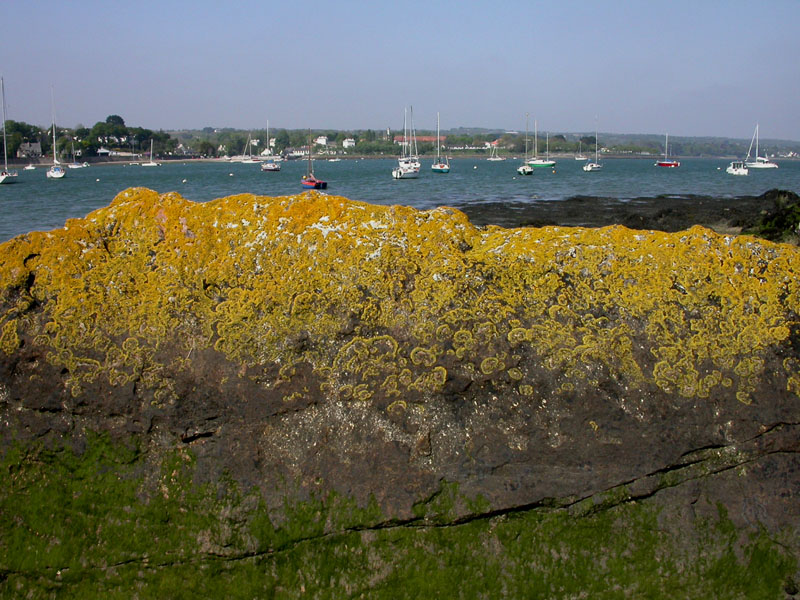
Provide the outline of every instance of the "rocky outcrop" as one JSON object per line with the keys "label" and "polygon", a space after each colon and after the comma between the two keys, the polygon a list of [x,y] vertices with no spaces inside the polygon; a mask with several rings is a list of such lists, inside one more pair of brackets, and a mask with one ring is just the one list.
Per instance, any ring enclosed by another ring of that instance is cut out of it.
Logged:
{"label": "rocky outcrop", "polygon": [[[53,232],[27,234],[0,246],[0,417],[4,426],[4,531],[22,531],[0,563],[7,589],[81,584],[88,572],[109,589],[131,583],[119,572],[136,572],[140,587],[174,568],[201,570],[224,557],[226,578],[243,571],[271,593],[327,589],[312,547],[335,553],[358,546],[368,574],[346,561],[334,577],[348,593],[389,594],[398,580],[410,591],[441,591],[454,582],[413,578],[400,565],[417,564],[420,548],[439,549],[440,569],[466,586],[463,570],[485,562],[485,545],[495,549],[500,563],[468,590],[579,595],[598,577],[631,597],[648,577],[645,559],[623,567],[617,554],[659,556],[661,582],[712,581],[721,564],[750,575],[719,597],[734,597],[756,589],[779,595],[795,593],[800,486],[798,452],[800,424],[800,253],[796,247],[714,233],[699,227],[676,233],[607,228],[476,228],[457,210],[373,206],[319,193],[273,199],[244,194],[198,205],[173,194],[131,188],[106,207]],[[29,498],[35,481],[69,478],[73,497],[93,497],[95,505],[69,508],[96,529],[130,525],[150,532],[164,510],[186,539],[168,541],[157,529],[155,551],[97,535],[73,545],[80,558],[58,561],[52,550],[75,532],[53,533],[9,505]],[[315,574],[284,584],[275,581],[287,552]],[[556,583],[555,571],[585,563],[584,547],[605,557],[569,583]],[[12,552],[27,551],[45,538],[44,560],[22,563]],[[550,582],[526,589],[520,570],[533,569]],[[629,547],[617,548],[610,542],[625,530],[633,532]],[[189,521],[189,514],[204,514],[214,525]],[[523,551],[511,548],[520,535],[530,542]],[[55,573],[81,573],[66,585]],[[459,567],[445,557],[460,547]],[[565,541],[546,540],[555,529]],[[112,488],[119,500],[104,502]]]}

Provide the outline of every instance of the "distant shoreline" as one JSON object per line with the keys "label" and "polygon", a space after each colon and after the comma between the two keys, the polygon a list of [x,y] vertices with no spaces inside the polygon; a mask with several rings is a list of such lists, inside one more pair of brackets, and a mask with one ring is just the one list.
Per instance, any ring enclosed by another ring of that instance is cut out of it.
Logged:
{"label": "distant shoreline", "polygon": [[[164,163],[212,163],[237,164],[235,161],[218,158],[184,158],[172,157],[162,158],[156,157],[155,160]],[[395,160],[399,156],[375,155],[349,155],[347,156],[322,156],[314,157],[313,161],[324,162],[334,159],[345,161],[352,160],[379,160],[384,159]],[[19,170],[31,164],[38,168],[48,167],[52,165],[52,159],[43,159],[38,160],[24,159],[8,159],[9,168]],[[114,160],[91,157],[80,162],[88,162],[90,166],[118,166],[144,162],[127,159]],[[645,160],[650,161],[657,160],[660,156],[652,155],[647,156],[637,155],[613,154],[605,154],[601,157],[605,160]],[[742,157],[729,156],[674,156],[679,160],[705,159],[710,160],[738,160]],[[472,153],[449,156],[450,160],[459,160],[463,159],[478,160],[487,158],[487,154]],[[574,160],[574,154],[569,153],[561,154],[551,153],[550,158],[557,160]],[[792,162],[800,160],[800,158],[786,157],[774,159],[779,162]],[[521,160],[523,156],[506,156],[507,161]],[[420,155],[423,160],[436,158],[432,155]],[[308,159],[298,158],[286,162],[302,162]],[[70,164],[62,161],[60,165],[65,166]]]}

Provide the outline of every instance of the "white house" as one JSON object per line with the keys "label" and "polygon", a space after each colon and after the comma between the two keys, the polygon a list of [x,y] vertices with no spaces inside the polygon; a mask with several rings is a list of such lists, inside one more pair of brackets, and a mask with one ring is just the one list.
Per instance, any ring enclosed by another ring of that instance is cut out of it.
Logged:
{"label": "white house", "polygon": [[342,147],[345,149],[351,148],[355,146],[356,144],[355,140],[352,138],[347,138],[342,141]]}
{"label": "white house", "polygon": [[322,146],[327,146],[328,142],[328,140],[327,136],[318,136],[314,141],[315,144]]}

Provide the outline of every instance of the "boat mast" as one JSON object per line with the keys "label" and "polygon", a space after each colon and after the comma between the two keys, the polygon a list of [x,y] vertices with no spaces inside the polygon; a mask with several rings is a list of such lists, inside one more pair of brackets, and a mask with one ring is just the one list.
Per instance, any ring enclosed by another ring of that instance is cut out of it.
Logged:
{"label": "boat mast", "polygon": [[[752,138],[751,139],[751,143],[748,149],[747,155],[745,161],[749,160],[751,152],[753,145],[757,138],[758,128],[758,123],[757,125]],[[756,155],[757,157],[757,152]]]}
{"label": "boat mast", "polygon": [[52,118],[53,140],[54,166],[58,164],[56,156],[56,134],[55,119],[54,96],[54,89],[51,84],[51,96]]}
{"label": "boat mast", "polygon": [[308,135],[308,174],[309,178],[313,177],[313,168],[312,164],[311,151],[312,149],[311,132],[309,128]]}
{"label": "boat mast", "polygon": [[525,150],[524,148],[525,155],[525,159],[524,164],[527,164],[528,141],[529,119],[529,113],[526,113],[526,124],[525,145]]}
{"label": "boat mast", "polygon": [[437,164],[441,162],[440,157],[440,140],[439,142],[440,134],[439,112],[437,112],[437,161],[436,159]]}
{"label": "boat mast", "polygon": [[2,108],[3,130],[3,138],[4,160],[4,172],[8,172],[7,157],[6,132],[6,110],[5,106],[4,83],[2,77],[0,77],[0,92],[2,96]]}
{"label": "boat mast", "polygon": [[757,122],[755,132],[756,148],[756,152],[755,156],[757,161],[759,154],[759,126]]}
{"label": "boat mast", "polygon": [[410,128],[411,136],[413,140],[414,148],[413,156],[416,158],[418,155],[416,140],[415,132],[413,122],[413,106],[411,106],[409,111],[410,115]]}

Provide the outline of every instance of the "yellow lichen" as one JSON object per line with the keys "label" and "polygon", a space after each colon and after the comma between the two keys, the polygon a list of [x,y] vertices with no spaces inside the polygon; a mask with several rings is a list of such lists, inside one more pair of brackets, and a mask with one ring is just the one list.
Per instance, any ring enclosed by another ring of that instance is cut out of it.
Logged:
{"label": "yellow lichen", "polygon": [[[648,385],[683,398],[707,398],[718,392],[750,403],[765,372],[767,355],[787,349],[800,311],[800,256],[796,248],[743,237],[724,237],[699,227],[680,233],[636,232],[623,228],[474,228],[459,210],[375,206],[317,193],[274,198],[243,194],[201,204],[140,188],[123,191],[110,205],[53,232],[23,235],[0,246],[0,347],[6,355],[17,351],[23,331],[52,363],[69,371],[71,394],[102,378],[116,386],[137,380],[153,390],[156,405],[176,400],[163,374],[189,366],[195,353],[214,348],[238,366],[277,364],[281,381],[293,380],[307,364],[328,394],[367,401],[411,393],[423,396],[440,390],[448,377],[444,365],[469,378],[477,373],[515,385],[523,397],[536,393],[524,380],[528,367],[551,371],[562,393],[609,376],[632,391]],[[791,393],[800,394],[797,361],[793,358],[770,375]],[[22,317],[34,304],[41,307],[41,320]],[[163,364],[166,347],[175,349],[170,364]]]}

